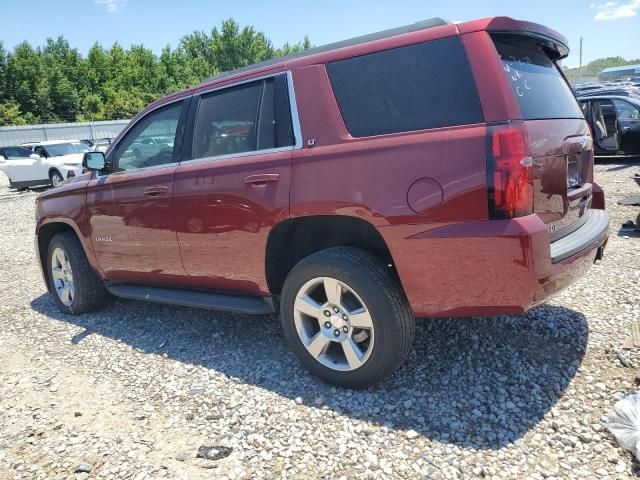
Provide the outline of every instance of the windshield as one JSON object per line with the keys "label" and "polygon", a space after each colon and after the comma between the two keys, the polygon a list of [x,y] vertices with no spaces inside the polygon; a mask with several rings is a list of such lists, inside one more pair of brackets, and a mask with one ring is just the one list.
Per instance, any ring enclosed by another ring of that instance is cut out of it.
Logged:
{"label": "windshield", "polygon": [[46,149],[50,156],[54,157],[67,155],[87,152],[91,151],[86,145],[80,142],[74,142],[70,143],[62,143],[58,144],[46,145]]}
{"label": "windshield", "polygon": [[584,118],[576,100],[569,86],[555,64],[549,57],[543,48],[531,37],[515,34],[493,34],[492,38],[502,61],[504,69],[520,107],[523,119],[576,118]]}

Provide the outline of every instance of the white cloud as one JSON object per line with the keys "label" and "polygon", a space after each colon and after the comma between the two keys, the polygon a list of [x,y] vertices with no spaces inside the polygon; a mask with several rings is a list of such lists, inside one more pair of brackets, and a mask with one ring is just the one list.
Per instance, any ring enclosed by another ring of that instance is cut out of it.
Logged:
{"label": "white cloud", "polygon": [[114,13],[118,11],[121,7],[128,0],[95,0],[95,5],[103,5],[108,13]]}
{"label": "white cloud", "polygon": [[624,2],[614,1],[610,1],[603,3],[591,3],[590,8],[598,10],[595,16],[595,20],[611,20],[636,16],[640,8],[640,0],[628,0]]}

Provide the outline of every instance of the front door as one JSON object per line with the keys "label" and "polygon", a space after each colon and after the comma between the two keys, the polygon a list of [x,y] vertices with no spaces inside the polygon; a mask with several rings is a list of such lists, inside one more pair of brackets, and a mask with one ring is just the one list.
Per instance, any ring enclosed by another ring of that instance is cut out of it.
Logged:
{"label": "front door", "polygon": [[[180,101],[153,111],[140,119],[119,142],[110,153],[107,159],[111,166],[112,173],[95,177],[89,183],[87,191],[87,210],[95,253],[101,269],[108,280],[119,282],[171,284],[179,283],[185,275],[177,242],[172,198],[174,186],[174,178],[180,148],[184,102]],[[160,137],[166,140],[152,149],[139,147],[150,137]]]}
{"label": "front door", "polygon": [[621,133],[621,148],[627,155],[640,155],[640,106],[623,99],[612,99],[616,109],[618,121]]}
{"label": "front door", "polygon": [[176,171],[174,199],[178,237],[184,266],[194,285],[201,287],[229,291],[236,290],[258,294],[267,292],[265,276],[265,255],[268,236],[272,226],[289,215],[289,194],[293,138],[285,74],[203,94],[192,106],[193,135],[189,147],[188,161],[184,161]]}

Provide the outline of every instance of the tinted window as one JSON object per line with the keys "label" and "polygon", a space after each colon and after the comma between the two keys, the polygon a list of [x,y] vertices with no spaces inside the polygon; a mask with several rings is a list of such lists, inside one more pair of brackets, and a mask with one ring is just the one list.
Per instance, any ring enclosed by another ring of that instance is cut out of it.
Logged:
{"label": "tinted window", "polygon": [[582,112],[571,90],[555,64],[531,37],[511,34],[494,34],[492,37],[503,64],[504,69],[519,104],[523,119],[568,118],[583,118]]}
{"label": "tinted window", "polygon": [[256,128],[258,109],[263,82],[254,82],[218,91],[202,96],[197,112],[194,133],[193,158],[201,158],[239,153],[256,150]]}
{"label": "tinted window", "polygon": [[640,108],[631,104],[631,103],[622,100],[612,99],[613,103],[617,112],[618,118],[626,120],[640,120]]}
{"label": "tinted window", "polygon": [[5,158],[10,160],[17,159],[28,159],[34,153],[30,150],[25,148],[19,147],[4,147],[1,152]]}
{"label": "tinted window", "polygon": [[174,149],[178,124],[183,102],[177,102],[149,114],[137,122],[118,145],[112,155],[111,160],[116,171],[128,170],[168,164],[174,162]]}
{"label": "tinted window", "polygon": [[477,92],[461,40],[456,36],[370,54],[329,63],[327,68],[332,86],[347,128],[352,136],[359,137],[483,122],[483,116]]}

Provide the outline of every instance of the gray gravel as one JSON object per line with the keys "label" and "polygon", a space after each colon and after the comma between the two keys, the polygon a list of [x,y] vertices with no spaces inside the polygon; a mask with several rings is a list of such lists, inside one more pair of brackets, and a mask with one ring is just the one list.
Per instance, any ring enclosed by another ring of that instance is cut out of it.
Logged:
{"label": "gray gravel", "polygon": [[[639,207],[619,207],[615,202],[626,195],[640,191],[628,177],[639,168],[640,162],[598,164],[596,178],[606,190],[613,223],[605,259],[584,278],[548,303],[520,317],[476,318],[419,321],[415,347],[405,367],[389,381],[371,390],[355,392],[332,388],[309,376],[288,350],[275,317],[254,318],[118,300],[99,313],[77,317],[61,315],[46,294],[33,253],[34,194],[9,191],[4,176],[0,181],[0,272],[0,478],[133,478],[423,478],[446,479],[471,478],[634,478],[640,468],[604,428],[607,410],[616,400],[639,389],[640,351],[618,351],[634,322],[640,321],[640,234],[618,234],[621,223],[638,215]],[[196,457],[201,445],[231,454],[218,460]]]}

